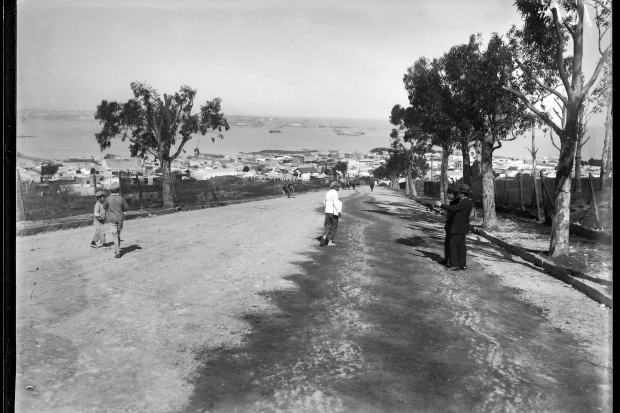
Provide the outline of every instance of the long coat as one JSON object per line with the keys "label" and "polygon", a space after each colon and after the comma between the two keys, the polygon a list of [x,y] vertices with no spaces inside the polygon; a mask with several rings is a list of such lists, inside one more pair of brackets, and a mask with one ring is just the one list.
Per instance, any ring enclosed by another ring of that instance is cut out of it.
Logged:
{"label": "long coat", "polygon": [[472,201],[468,198],[462,198],[459,202],[453,205],[441,204],[441,208],[453,213],[451,217],[452,221],[450,228],[450,234],[467,234],[469,231],[469,218],[472,208]]}

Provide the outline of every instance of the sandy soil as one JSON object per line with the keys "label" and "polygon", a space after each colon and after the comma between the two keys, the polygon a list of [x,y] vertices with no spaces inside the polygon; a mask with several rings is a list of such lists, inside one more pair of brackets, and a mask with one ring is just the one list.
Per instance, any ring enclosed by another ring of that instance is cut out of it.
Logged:
{"label": "sandy soil", "polygon": [[[202,366],[197,355],[209,350],[240,347],[252,333],[252,321],[241,317],[250,310],[268,314],[278,312],[265,293],[276,290],[296,292],[297,284],[287,280],[291,274],[303,273],[303,266],[311,261],[306,251],[317,249],[316,237],[322,233],[321,193],[310,193],[291,199],[284,198],[128,221],[122,235],[123,257],[115,260],[112,250],[88,248],[93,228],[79,228],[17,239],[17,412],[105,412],[112,411],[159,412],[184,410],[194,390],[193,379]],[[473,235],[469,254],[487,271],[493,274],[521,300],[539,310],[548,321],[580,343],[584,360],[601,367],[611,376],[611,328],[612,312],[532,266],[506,253],[499,260],[497,248]],[[441,233],[441,222],[430,215],[429,222],[416,224]],[[394,198],[392,191],[376,188],[373,196],[379,201]],[[416,208],[412,202],[403,198],[404,209]],[[340,195],[345,201],[354,191],[341,191]]]}
{"label": "sandy soil", "polygon": [[[299,270],[297,264],[308,259],[302,253],[317,242],[313,239],[321,233],[323,217],[316,209],[322,205],[323,193],[311,193],[288,199],[278,199],[127,221],[122,234],[122,258],[115,260],[113,250],[91,249],[92,228],[79,228],[17,239],[17,406],[19,412],[52,411],[62,412],[79,411],[169,411],[182,407],[192,390],[187,380],[197,366],[193,355],[209,347],[237,346],[248,328],[237,316],[249,308],[269,308],[268,301],[258,292],[295,287],[283,277]],[[25,390],[32,385],[36,390]]]}

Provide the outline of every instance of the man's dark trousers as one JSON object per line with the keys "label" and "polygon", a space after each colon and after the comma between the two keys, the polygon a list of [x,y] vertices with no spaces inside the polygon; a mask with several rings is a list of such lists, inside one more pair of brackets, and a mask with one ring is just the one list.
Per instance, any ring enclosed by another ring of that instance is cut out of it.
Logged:
{"label": "man's dark trousers", "polygon": [[329,240],[333,240],[335,236],[338,225],[339,217],[336,215],[328,213],[326,213],[325,216],[325,220],[324,224],[325,230],[325,235],[328,241]]}
{"label": "man's dark trousers", "polygon": [[[467,253],[466,244],[466,234],[452,234],[449,236],[450,244],[450,257],[452,265],[459,267],[466,267],[466,251]],[[455,258],[458,258],[458,262],[455,262]]]}

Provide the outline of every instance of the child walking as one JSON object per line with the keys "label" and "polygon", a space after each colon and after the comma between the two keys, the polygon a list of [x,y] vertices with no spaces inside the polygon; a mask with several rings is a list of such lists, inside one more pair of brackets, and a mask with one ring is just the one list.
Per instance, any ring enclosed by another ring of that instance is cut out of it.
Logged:
{"label": "child walking", "polygon": [[103,191],[98,191],[95,195],[97,200],[95,204],[94,211],[94,221],[95,233],[90,245],[93,248],[97,248],[101,247],[110,248],[105,245],[106,243],[105,234],[104,230],[106,217],[106,211],[103,203],[106,197],[106,193]]}

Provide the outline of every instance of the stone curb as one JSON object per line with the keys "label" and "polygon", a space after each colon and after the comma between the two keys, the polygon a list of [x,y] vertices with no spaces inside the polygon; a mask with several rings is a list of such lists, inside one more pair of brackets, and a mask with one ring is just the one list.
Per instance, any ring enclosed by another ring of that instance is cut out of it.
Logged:
{"label": "stone curb", "polygon": [[[480,228],[470,225],[470,231],[509,251],[511,254],[516,255],[540,268],[544,270],[553,277],[573,287],[595,301],[608,307],[613,309],[613,299],[594,288],[573,277],[566,269],[556,266],[549,261],[534,255],[517,246],[509,244],[496,237],[490,235]],[[424,206],[420,201],[413,199],[417,203]]]}
{"label": "stone curb", "polygon": [[[255,198],[232,201],[225,201],[203,205],[178,206],[173,208],[160,210],[144,211],[132,211],[128,212],[125,219],[130,220],[140,218],[145,218],[185,211],[190,211],[209,208],[222,207],[230,205],[280,198],[284,196],[279,194]],[[65,222],[61,222],[21,228],[16,229],[16,236],[29,236],[41,233],[61,230],[65,230],[89,226],[93,226],[93,217],[86,218],[88,219],[83,218]],[[317,192],[320,190],[312,189],[307,191],[296,193],[297,195],[312,192]]]}
{"label": "stone curb", "polygon": [[594,288],[573,277],[568,270],[553,264],[549,261],[543,258],[538,257],[533,254],[528,252],[521,248],[507,243],[486,233],[483,229],[476,227],[470,225],[470,231],[479,235],[485,238],[491,242],[509,251],[511,254],[516,255],[538,267],[540,267],[553,277],[573,287],[595,301],[608,307],[613,309],[613,299]]}

